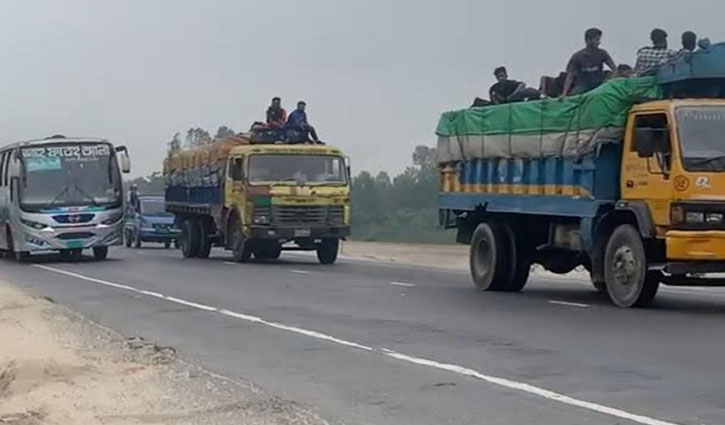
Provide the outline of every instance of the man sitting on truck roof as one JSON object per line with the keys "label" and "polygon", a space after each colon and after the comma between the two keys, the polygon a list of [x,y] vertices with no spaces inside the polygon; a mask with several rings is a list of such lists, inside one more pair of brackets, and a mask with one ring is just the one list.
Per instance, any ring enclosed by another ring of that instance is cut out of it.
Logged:
{"label": "man sitting on truck roof", "polygon": [[637,52],[637,58],[634,70],[636,76],[641,76],[651,74],[661,65],[667,62],[671,59],[676,56],[676,52],[668,48],[667,33],[661,29],[654,29],[651,33],[652,46],[644,47]]}
{"label": "man sitting on truck roof", "polygon": [[280,97],[274,97],[270,106],[266,112],[266,117],[267,127],[271,129],[281,129],[285,125],[287,118],[287,113],[285,109],[281,107],[281,101]]}
{"label": "man sitting on truck roof", "polygon": [[525,83],[514,80],[508,79],[507,69],[503,66],[502,66],[495,69],[494,74],[498,82],[491,86],[489,90],[490,99],[493,104],[502,104],[510,102],[513,97],[526,88]]}
{"label": "man sitting on truck roof", "polygon": [[292,131],[287,134],[293,134],[293,137],[288,137],[288,141],[293,143],[308,142],[312,141],[319,142],[317,134],[313,126],[310,125],[307,120],[306,107],[306,103],[303,101],[299,101],[297,105],[297,109],[290,114],[285,127],[287,129]]}
{"label": "man sitting on truck roof", "polygon": [[585,33],[585,37],[586,47],[573,55],[570,60],[567,67],[567,75],[563,90],[561,97],[582,94],[592,90],[600,86],[605,81],[604,63],[613,71],[617,70],[613,60],[607,51],[600,48],[602,32],[599,28],[590,28]]}

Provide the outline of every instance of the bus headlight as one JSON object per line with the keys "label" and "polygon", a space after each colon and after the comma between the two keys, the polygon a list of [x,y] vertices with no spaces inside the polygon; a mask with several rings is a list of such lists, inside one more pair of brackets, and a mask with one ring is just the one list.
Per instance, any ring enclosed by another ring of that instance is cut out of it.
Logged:
{"label": "bus headlight", "polygon": [[48,226],[44,224],[29,220],[21,218],[20,219],[21,223],[27,226],[37,230],[41,230],[46,228]]}

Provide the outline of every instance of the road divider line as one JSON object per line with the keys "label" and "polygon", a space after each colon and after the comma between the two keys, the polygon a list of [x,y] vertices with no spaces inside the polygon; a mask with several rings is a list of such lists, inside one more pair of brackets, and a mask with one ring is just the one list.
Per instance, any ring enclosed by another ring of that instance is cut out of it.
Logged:
{"label": "road divider line", "polygon": [[556,392],[525,383],[488,375],[476,370],[452,364],[438,362],[433,360],[403,354],[384,348],[376,348],[345,340],[313,330],[309,330],[276,322],[268,321],[262,318],[202,304],[151,291],[139,289],[129,286],[91,277],[57,268],[35,264],[34,267],[50,272],[109,287],[171,302],[199,310],[222,315],[251,323],[258,324],[324,341],[389,357],[404,362],[454,373],[459,375],[484,381],[493,385],[539,397],[552,401],[645,425],[679,425],[673,423],[628,412],[599,404],[578,399]]}
{"label": "road divider line", "polygon": [[414,284],[402,282],[398,282],[394,281],[389,283],[391,284],[389,285],[404,287],[415,287],[416,285]]}
{"label": "road divider line", "polygon": [[294,269],[289,271],[291,272],[289,273],[300,274],[310,274],[310,272],[309,271]]}
{"label": "road divider line", "polygon": [[234,266],[238,265],[238,263],[230,262],[226,261],[222,263],[226,265],[230,265]]}
{"label": "road divider line", "polygon": [[569,302],[552,300],[547,301],[551,304],[581,308],[589,308],[590,306],[589,304],[585,304]]}

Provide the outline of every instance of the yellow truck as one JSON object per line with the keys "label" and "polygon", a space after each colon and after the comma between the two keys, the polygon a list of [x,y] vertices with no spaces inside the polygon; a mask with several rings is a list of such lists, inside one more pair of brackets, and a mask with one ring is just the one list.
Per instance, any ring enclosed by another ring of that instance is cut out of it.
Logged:
{"label": "yellow truck", "polygon": [[164,165],[167,186],[165,193],[167,211],[175,214],[177,224],[182,230],[180,247],[184,257],[207,258],[215,245],[232,251],[235,261],[248,262],[253,257],[261,260],[278,259],[283,250],[300,250],[315,251],[321,264],[333,264],[337,259],[340,241],[350,235],[350,181],[348,160],[339,149],[321,144],[266,144],[252,143],[248,137],[231,137],[212,141],[209,145],[176,153],[167,158]]}
{"label": "yellow truck", "polygon": [[[439,203],[442,226],[458,229],[457,242],[469,244],[472,281],[479,290],[519,292],[528,281],[530,265],[537,263],[554,273],[567,273],[582,265],[589,271],[595,288],[608,294],[614,304],[623,308],[649,305],[661,284],[680,286],[725,286],[725,281],[715,273],[725,273],[725,86],[720,79],[692,81],[688,72],[679,84],[661,84],[662,76],[614,80],[588,94],[560,100],[551,100],[454,111],[443,114],[437,130],[441,186]],[[719,45],[719,58],[725,59],[725,45]],[[674,96],[690,89],[693,96]],[[715,68],[725,76],[725,65]],[[685,64],[689,73],[694,61]]]}

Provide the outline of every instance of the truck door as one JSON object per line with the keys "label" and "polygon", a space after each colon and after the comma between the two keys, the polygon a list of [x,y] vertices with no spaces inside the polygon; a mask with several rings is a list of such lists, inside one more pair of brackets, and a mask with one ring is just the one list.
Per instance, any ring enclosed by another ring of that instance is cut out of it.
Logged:
{"label": "truck door", "polygon": [[673,144],[670,124],[671,120],[666,111],[636,113],[629,119],[626,135],[627,144],[624,151],[621,184],[622,199],[634,201],[638,200],[646,203],[656,225],[665,226],[669,224],[670,205],[674,191],[671,180],[672,170]]}
{"label": "truck door", "polygon": [[238,208],[240,213],[244,218],[244,213],[243,209],[245,204],[244,200],[245,194],[245,176],[244,157],[231,157],[229,160],[225,194],[227,208]]}

